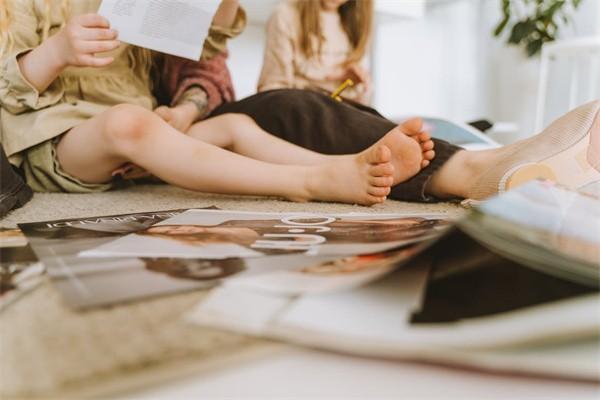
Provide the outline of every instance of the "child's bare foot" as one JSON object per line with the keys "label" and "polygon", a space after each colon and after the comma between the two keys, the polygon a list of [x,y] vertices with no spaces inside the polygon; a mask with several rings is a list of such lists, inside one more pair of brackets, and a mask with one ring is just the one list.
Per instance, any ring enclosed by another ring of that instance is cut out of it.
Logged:
{"label": "child's bare foot", "polygon": [[311,200],[336,201],[366,205],[371,205],[384,202],[391,189],[393,181],[394,166],[391,162],[392,153],[386,145],[376,144],[356,155],[341,156],[334,162],[315,166],[315,171],[309,178],[307,186],[308,192],[308,198],[295,200]]}
{"label": "child's bare foot", "polygon": [[419,143],[423,153],[423,159],[421,163],[421,167],[424,168],[428,166],[431,160],[435,157],[434,144],[429,133],[423,129],[423,120],[420,118],[412,118],[399,125],[404,133]]}
{"label": "child's bare foot", "polygon": [[423,168],[429,165],[430,160],[434,158],[433,143],[430,138],[428,133],[421,131],[422,123],[420,119],[412,119],[393,129],[375,144],[386,146],[391,152],[391,162],[394,167],[394,175],[393,186],[411,178],[415,175]]}

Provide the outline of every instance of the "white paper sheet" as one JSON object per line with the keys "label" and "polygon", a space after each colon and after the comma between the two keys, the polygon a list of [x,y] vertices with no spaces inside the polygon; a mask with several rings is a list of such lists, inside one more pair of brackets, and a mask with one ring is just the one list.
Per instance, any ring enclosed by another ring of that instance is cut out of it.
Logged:
{"label": "white paper sheet", "polygon": [[194,60],[199,60],[204,42],[208,34],[212,19],[219,4],[219,0],[103,0],[98,13],[109,20],[112,28],[119,31],[119,40],[138,46]]}

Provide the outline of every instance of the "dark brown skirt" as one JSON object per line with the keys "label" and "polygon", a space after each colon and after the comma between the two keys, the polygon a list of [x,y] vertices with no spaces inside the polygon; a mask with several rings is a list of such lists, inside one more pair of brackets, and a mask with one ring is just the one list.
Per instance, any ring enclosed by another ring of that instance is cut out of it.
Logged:
{"label": "dark brown skirt", "polygon": [[[215,116],[228,113],[239,113],[249,115],[263,129],[280,138],[308,149],[327,154],[347,154],[360,152],[373,144],[397,125],[384,117],[374,109],[356,103],[335,101],[325,94],[307,90],[282,89],[263,92],[232,103],[221,105],[209,116]],[[393,187],[389,197],[398,200],[420,202],[434,202],[439,200],[425,193],[426,186],[433,173],[438,169],[460,148],[438,139],[434,139],[436,156],[429,166],[407,181]]]}

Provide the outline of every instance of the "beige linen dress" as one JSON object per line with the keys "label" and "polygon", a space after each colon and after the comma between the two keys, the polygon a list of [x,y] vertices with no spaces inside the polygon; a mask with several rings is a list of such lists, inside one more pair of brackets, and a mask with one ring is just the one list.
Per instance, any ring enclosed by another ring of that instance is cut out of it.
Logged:
{"label": "beige linen dress", "polygon": [[[11,51],[0,59],[0,132],[1,142],[12,164],[23,168],[27,182],[35,191],[72,192],[88,192],[108,190],[113,186],[112,182],[104,184],[86,184],[62,171],[56,159],[55,146],[61,136],[72,128],[114,106],[123,103],[134,104],[150,110],[156,107],[156,100],[152,93],[149,69],[140,62],[140,49],[124,43],[117,49],[104,54],[114,57],[114,63],[104,68],[87,68],[69,67],[41,94],[21,74],[17,60],[19,56],[40,45],[42,40],[46,11],[44,0],[12,0],[12,20],[11,29],[14,39],[14,45]],[[239,34],[245,26],[245,13],[240,9],[232,28],[211,27],[202,55],[205,60],[226,49],[226,40]],[[70,0],[69,16],[96,12],[102,0]],[[60,2],[53,2],[54,6],[50,14],[50,36],[58,31],[65,22],[60,9]],[[186,101],[194,100],[184,95]]]}

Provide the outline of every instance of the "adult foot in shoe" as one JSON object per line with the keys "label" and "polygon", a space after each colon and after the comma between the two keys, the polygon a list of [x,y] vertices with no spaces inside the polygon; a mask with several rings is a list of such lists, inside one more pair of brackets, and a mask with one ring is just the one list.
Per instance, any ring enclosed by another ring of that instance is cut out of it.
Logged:
{"label": "adult foot in shoe", "polygon": [[482,200],[501,192],[508,190],[528,181],[539,178],[549,179],[566,186],[575,189],[594,187],[600,182],[600,161],[597,156],[599,151],[594,147],[600,140],[600,101],[594,101],[575,109],[555,121],[537,135],[497,149],[478,151],[458,151],[432,176],[427,188],[428,193],[440,198],[459,197]]}
{"label": "adult foot in shoe", "polygon": [[481,199],[497,193],[512,189],[526,182],[539,178],[549,179],[573,189],[577,189],[600,181],[600,161],[596,157],[598,151],[592,148],[600,136],[600,101],[593,101],[575,109],[556,120],[540,133],[532,137],[498,149],[488,151],[488,154],[484,154],[488,166],[473,185],[468,197],[476,199]]}

